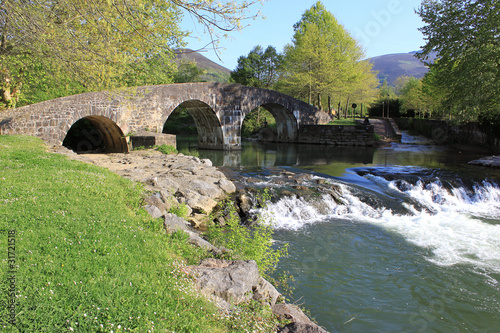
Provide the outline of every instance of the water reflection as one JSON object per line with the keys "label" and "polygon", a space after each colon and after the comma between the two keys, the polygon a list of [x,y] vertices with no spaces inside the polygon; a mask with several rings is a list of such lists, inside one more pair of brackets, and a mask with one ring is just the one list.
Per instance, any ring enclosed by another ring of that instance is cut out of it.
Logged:
{"label": "water reflection", "polygon": [[339,177],[345,176],[347,169],[363,166],[412,166],[459,170],[463,171],[500,178],[500,170],[480,168],[468,165],[467,162],[484,157],[480,153],[468,152],[462,152],[456,149],[432,145],[424,141],[420,138],[403,136],[403,143],[393,143],[389,146],[380,148],[366,147],[341,147],[325,145],[316,145],[281,143],[262,143],[250,141],[242,141],[242,150],[238,151],[201,150],[197,148],[197,137],[191,137],[177,136],[177,148],[182,153],[210,159],[214,165],[232,168],[265,168],[285,166],[293,166]]}
{"label": "water reflection", "polygon": [[325,145],[314,145],[279,143],[262,143],[250,141],[245,141],[242,143],[243,149],[239,151],[198,150],[196,145],[197,137],[177,137],[177,144],[178,150],[183,153],[210,159],[214,165],[218,166],[233,167],[261,167],[288,166],[325,165],[335,163],[362,164],[372,164],[376,148],[352,147],[337,147]]}

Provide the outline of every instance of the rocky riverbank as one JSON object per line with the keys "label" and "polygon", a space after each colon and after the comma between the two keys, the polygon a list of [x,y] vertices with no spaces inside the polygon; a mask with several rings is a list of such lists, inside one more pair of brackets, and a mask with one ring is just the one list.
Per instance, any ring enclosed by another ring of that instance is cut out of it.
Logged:
{"label": "rocky riverbank", "polygon": [[484,166],[489,167],[496,168],[500,168],[500,156],[489,156],[480,159],[469,162],[469,164],[474,165]]}
{"label": "rocky riverbank", "polygon": [[[166,155],[154,150],[136,151],[125,154],[99,154],[79,155],[60,147],[53,147],[52,151],[65,154],[74,159],[108,168],[109,170],[129,179],[143,183],[150,195],[145,199],[144,208],[155,218],[163,218],[166,232],[182,231],[186,233],[190,243],[219,255],[230,250],[215,247],[204,239],[195,228],[207,221],[208,217],[219,201],[236,192],[236,186],[219,170],[212,166],[211,160],[201,160],[196,157],[179,155]],[[229,313],[236,311],[238,304],[254,300],[271,308],[274,314],[290,323],[278,329],[279,332],[327,332],[307,317],[297,306],[284,303],[284,299],[274,286],[259,275],[257,264],[253,261],[237,261],[213,259],[206,259],[200,265],[191,267],[186,273],[192,275],[199,290],[216,304],[223,311]],[[179,206],[185,207],[186,220],[168,212]],[[241,206],[241,198],[245,196],[244,191],[237,196]],[[286,179],[291,175],[282,175]]]}

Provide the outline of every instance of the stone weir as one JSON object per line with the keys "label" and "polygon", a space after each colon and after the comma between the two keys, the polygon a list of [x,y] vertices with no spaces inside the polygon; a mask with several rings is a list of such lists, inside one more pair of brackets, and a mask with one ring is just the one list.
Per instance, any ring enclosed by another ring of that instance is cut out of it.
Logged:
{"label": "stone weir", "polygon": [[[170,233],[178,231],[186,233],[191,244],[220,255],[229,250],[224,248],[217,248],[204,239],[202,235],[193,228],[204,222],[220,200],[236,193],[236,187],[223,173],[213,166],[210,160],[184,155],[166,155],[154,150],[135,151],[127,154],[97,154],[79,155],[60,146],[53,146],[52,151],[65,154],[74,159],[102,166],[124,177],[143,183],[150,194],[145,200],[144,207],[153,218],[163,218],[166,232]],[[298,306],[284,303],[284,298],[273,285],[260,276],[256,261],[206,259],[197,266],[190,267],[187,272],[194,277],[196,286],[201,293],[213,301],[221,311],[230,313],[235,310],[237,305],[253,299],[271,308],[274,314],[280,318],[289,322],[286,326],[277,328],[277,332],[300,332],[325,333],[326,331],[310,320]],[[178,207],[185,203],[187,220],[168,212],[173,207]]]}

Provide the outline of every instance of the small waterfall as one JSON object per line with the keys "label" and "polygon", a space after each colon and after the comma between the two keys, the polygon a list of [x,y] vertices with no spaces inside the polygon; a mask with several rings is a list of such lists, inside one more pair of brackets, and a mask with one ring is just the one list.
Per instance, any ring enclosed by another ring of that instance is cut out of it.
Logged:
{"label": "small waterfall", "polygon": [[326,223],[334,219],[340,219],[373,224],[400,235],[413,244],[430,250],[432,254],[428,259],[438,265],[468,264],[500,273],[500,188],[496,183],[486,181],[468,186],[456,186],[435,177],[432,181],[421,179],[409,181],[400,179],[386,180],[381,176],[364,175],[391,195],[384,200],[374,199],[372,194],[351,185],[335,184],[341,191],[341,196],[335,200],[330,195],[324,194],[313,199],[296,196],[285,196],[263,208],[251,210],[256,214],[260,214],[261,218],[273,224],[276,229],[285,229],[298,230],[314,223]]}

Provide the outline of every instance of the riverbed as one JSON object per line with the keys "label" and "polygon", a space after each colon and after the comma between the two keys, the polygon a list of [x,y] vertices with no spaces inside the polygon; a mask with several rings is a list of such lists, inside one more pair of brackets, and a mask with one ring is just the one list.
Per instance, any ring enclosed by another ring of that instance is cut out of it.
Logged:
{"label": "riverbed", "polygon": [[421,138],[412,137],[404,133],[402,143],[394,143],[382,148],[365,148],[300,145],[244,143],[242,152],[197,151],[193,140],[178,141],[178,149],[211,159],[213,163],[230,171],[243,186],[271,186],[265,180],[282,172],[310,173],[314,179],[337,184],[342,190],[342,204],[322,196],[313,204],[297,198],[284,197],[260,212],[275,224],[277,244],[286,242],[290,244],[288,257],[281,260],[278,270],[287,271],[295,277],[293,301],[304,305],[319,324],[331,332],[496,332],[500,326],[500,174],[499,170],[467,165],[469,161],[483,157],[477,153],[435,146]]}

